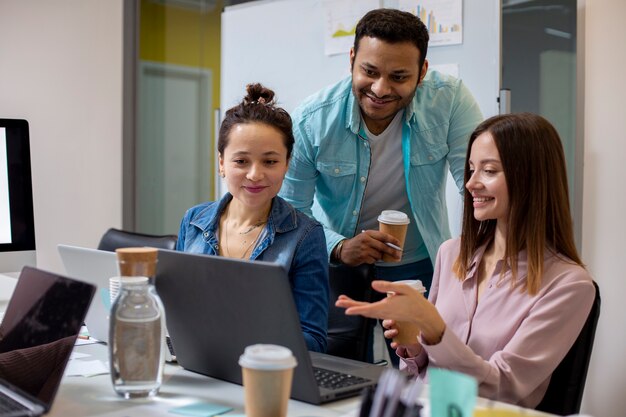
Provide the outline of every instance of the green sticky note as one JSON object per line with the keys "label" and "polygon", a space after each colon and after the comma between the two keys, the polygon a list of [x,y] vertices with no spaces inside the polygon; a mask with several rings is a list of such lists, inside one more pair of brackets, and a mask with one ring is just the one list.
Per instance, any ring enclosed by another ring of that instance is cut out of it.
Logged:
{"label": "green sticky note", "polygon": [[478,387],[477,381],[472,377],[458,372],[436,368],[429,368],[428,375],[430,394],[430,399],[431,417],[472,417],[476,402]]}
{"label": "green sticky note", "polygon": [[229,407],[216,404],[204,403],[200,402],[185,406],[179,407],[169,410],[169,412],[173,413],[187,416],[204,417],[210,417],[215,416],[226,413],[233,409]]}

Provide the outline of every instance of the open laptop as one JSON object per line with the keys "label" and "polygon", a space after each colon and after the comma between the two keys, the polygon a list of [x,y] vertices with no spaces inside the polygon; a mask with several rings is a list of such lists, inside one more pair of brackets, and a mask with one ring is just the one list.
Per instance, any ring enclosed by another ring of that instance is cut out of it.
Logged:
{"label": "open laptop", "polygon": [[95,290],[93,285],[30,267],[24,267],[21,273],[0,326],[0,411],[0,417],[39,416],[50,410],[75,343]]}
{"label": "open laptop", "polygon": [[57,248],[66,272],[67,276],[95,285],[97,292],[85,319],[85,323],[91,337],[108,344],[109,334],[109,315],[111,305],[109,287],[109,278],[119,275],[116,253],[88,248],[59,244]]}
{"label": "open laptop", "polygon": [[[280,265],[266,262],[238,260],[216,256],[192,254],[165,250],[160,250],[155,286],[165,306],[167,324],[179,364],[192,371],[238,384],[242,383],[241,370],[238,361],[246,346],[258,343],[278,344],[290,348],[299,363],[294,372],[291,395],[295,399],[315,404],[326,402],[359,394],[364,387],[375,385],[384,368],[375,365],[308,351],[304,340],[287,273]],[[326,371],[347,374],[351,376],[343,386],[333,388],[318,385],[315,375]]]}
{"label": "open laptop", "polygon": [[[97,292],[85,319],[85,323],[91,337],[108,344],[109,336],[109,322],[111,304],[110,299],[109,278],[119,275],[117,256],[115,252],[105,251],[96,249],[59,244],[57,248],[66,272],[68,276],[93,284],[97,287]],[[175,362],[176,358],[168,335],[166,341],[165,358],[167,362]]]}

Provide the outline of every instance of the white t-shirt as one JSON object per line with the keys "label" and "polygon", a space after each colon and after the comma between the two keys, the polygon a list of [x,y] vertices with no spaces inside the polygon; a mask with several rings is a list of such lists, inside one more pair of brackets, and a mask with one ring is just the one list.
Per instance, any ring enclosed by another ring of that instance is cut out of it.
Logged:
{"label": "white t-shirt", "polygon": [[359,221],[357,225],[357,234],[362,230],[378,230],[378,217],[382,210],[397,210],[406,213],[411,220],[407,232],[402,259],[401,263],[378,263],[382,265],[394,266],[411,263],[427,258],[428,254],[421,236],[418,231],[413,218],[407,193],[404,174],[402,152],[402,119],[404,112],[399,111],[390,124],[380,135],[373,135],[367,128],[364,121],[362,121],[371,149],[371,164]]}

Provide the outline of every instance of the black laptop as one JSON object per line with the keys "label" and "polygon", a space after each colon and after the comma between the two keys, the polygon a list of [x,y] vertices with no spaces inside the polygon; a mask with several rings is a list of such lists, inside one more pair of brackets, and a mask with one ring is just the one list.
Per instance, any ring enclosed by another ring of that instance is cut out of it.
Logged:
{"label": "black laptop", "polygon": [[165,307],[167,324],[179,364],[188,370],[238,384],[242,383],[241,370],[238,361],[246,346],[258,343],[278,344],[290,348],[299,362],[294,373],[291,395],[294,399],[316,404],[358,395],[364,387],[375,385],[384,368],[375,365],[308,351],[304,339],[286,271],[280,265],[266,262],[239,260],[215,256],[160,250],[155,285]]}
{"label": "black laptop", "polygon": [[93,285],[85,283],[30,267],[24,267],[21,273],[0,325],[0,417],[37,416],[42,415],[50,409],[58,388],[95,290]]}

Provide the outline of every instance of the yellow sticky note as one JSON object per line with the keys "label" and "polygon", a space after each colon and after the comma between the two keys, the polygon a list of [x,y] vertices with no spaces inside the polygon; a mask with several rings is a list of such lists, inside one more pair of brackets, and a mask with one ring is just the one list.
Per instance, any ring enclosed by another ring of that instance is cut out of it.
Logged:
{"label": "yellow sticky note", "polygon": [[506,409],[490,408],[478,408],[474,410],[473,417],[521,417],[519,416],[529,417],[528,414],[524,414],[520,411]]}

